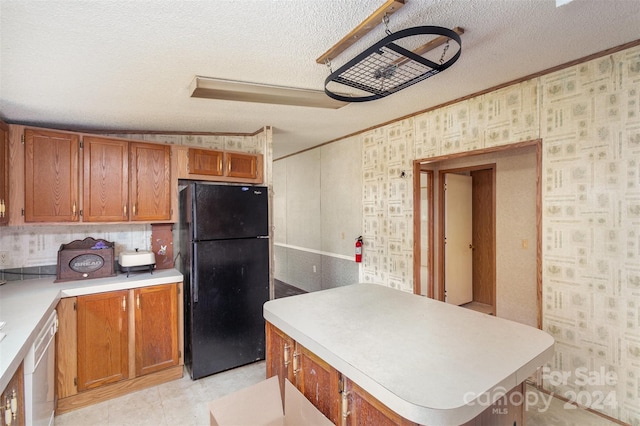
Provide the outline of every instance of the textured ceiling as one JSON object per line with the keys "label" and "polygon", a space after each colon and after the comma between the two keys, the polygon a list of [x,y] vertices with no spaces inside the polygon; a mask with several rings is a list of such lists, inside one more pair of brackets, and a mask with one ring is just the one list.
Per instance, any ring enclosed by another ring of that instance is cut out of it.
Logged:
{"label": "textured ceiling", "polygon": [[[393,31],[419,25],[462,26],[462,57],[451,69],[379,101],[351,104],[336,110],[190,98],[188,87],[195,75],[322,90],[330,70],[314,60],[349,32],[382,4],[384,0],[296,0],[122,1],[106,0],[66,1],[0,0],[0,115],[5,121],[74,129],[229,132],[253,132],[268,124],[274,127],[274,159],[403,116],[640,38],[640,0],[576,0],[558,8],[554,0],[406,0],[404,7],[390,18],[389,29]],[[382,25],[332,61],[334,69],[386,35]]]}

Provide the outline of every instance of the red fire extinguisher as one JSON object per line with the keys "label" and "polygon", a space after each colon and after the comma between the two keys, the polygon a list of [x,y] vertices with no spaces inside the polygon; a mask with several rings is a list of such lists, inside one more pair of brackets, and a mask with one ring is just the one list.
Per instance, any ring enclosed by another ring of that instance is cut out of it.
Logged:
{"label": "red fire extinguisher", "polygon": [[362,249],[363,243],[362,236],[360,236],[356,239],[355,246],[355,262],[360,263],[362,262]]}

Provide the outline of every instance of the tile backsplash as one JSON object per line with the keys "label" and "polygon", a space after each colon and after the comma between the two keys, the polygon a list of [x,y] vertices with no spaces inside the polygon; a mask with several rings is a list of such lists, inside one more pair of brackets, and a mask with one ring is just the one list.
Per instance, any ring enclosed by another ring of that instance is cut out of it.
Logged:
{"label": "tile backsplash", "polygon": [[[123,250],[132,250],[136,248],[145,249],[151,249],[151,226],[147,224],[110,224],[108,225],[75,225],[71,226],[51,225],[42,226],[38,225],[7,227],[0,229],[0,251],[4,257],[4,261],[0,269],[11,273],[3,274],[6,280],[37,278],[40,275],[55,275],[58,251],[61,245],[89,237],[106,240],[115,243],[115,257]],[[21,272],[25,275],[17,274]]]}

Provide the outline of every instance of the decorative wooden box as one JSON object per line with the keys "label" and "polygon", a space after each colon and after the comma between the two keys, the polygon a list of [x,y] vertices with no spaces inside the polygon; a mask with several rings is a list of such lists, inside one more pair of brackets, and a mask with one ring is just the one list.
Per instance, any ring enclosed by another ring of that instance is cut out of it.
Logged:
{"label": "decorative wooden box", "polygon": [[57,273],[57,278],[55,282],[78,280],[115,276],[114,249],[114,243],[99,239],[88,237],[83,240],[76,240],[67,244],[62,244],[58,252]]}

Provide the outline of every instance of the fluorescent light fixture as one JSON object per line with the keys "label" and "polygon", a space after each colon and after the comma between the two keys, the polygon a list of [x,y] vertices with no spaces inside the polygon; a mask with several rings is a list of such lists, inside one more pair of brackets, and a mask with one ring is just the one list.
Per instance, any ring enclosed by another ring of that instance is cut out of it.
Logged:
{"label": "fluorescent light fixture", "polygon": [[206,77],[196,76],[192,82],[190,88],[192,97],[237,101],[275,104],[337,109],[347,105],[347,102],[332,99],[323,91],[244,82]]}

